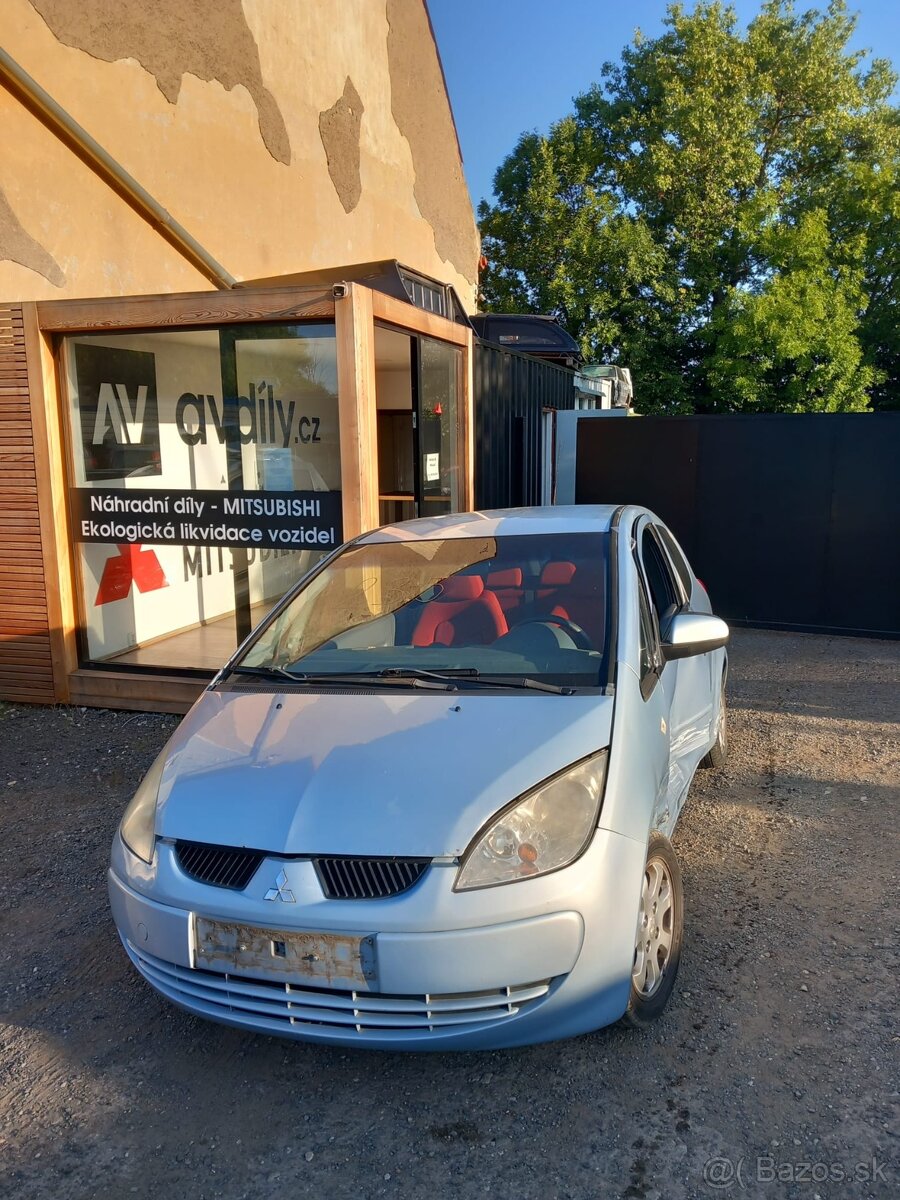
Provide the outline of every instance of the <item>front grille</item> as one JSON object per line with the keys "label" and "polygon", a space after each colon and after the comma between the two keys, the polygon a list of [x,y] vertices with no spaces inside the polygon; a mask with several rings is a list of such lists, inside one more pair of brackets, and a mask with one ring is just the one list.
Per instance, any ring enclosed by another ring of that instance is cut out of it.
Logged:
{"label": "front grille", "polygon": [[241,891],[247,886],[265,856],[263,852],[248,849],[217,846],[178,840],[175,844],[175,853],[179,864],[186,874],[197,880],[211,885]]}
{"label": "front grille", "polygon": [[419,879],[430,863],[429,859],[319,857],[314,860],[316,871],[324,893],[330,899],[373,899],[394,896],[409,890]]}
{"label": "front grille", "polygon": [[551,980],[481,991],[442,995],[393,995],[310,987],[180,966],[163,961],[126,941],[127,953],[143,976],[168,999],[209,1017],[235,1021],[251,1027],[284,1033],[314,1031],[361,1035],[414,1034],[454,1027],[459,1031],[495,1023],[525,1011],[541,1001],[551,989]]}
{"label": "front grille", "polygon": [[[410,889],[421,877],[431,860],[426,859],[320,857],[312,860],[325,896],[330,899],[378,899],[398,895]],[[176,858],[182,870],[193,878],[206,884],[240,891],[245,889],[266,855],[263,851],[221,846],[179,840],[175,842]]]}

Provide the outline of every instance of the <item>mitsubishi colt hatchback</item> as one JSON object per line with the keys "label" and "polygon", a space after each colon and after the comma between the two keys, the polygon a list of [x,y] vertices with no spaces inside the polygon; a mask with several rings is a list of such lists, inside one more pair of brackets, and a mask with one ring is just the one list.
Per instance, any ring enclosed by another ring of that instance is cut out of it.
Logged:
{"label": "mitsubishi colt hatchback", "polygon": [[682,939],[682,880],[670,841],[697,765],[720,765],[726,756],[726,625],[712,615],[709,599],[670,532],[644,508],[577,506],[450,515],[382,528],[345,544],[298,582],[217,675],[160,754],[138,789],[114,838],[109,883],[112,911],[126,951],[138,971],[164,996],[190,1012],[250,1030],[327,1043],[396,1049],[507,1047],[577,1035],[620,1019],[642,1026],[659,1015],[673,990]]}

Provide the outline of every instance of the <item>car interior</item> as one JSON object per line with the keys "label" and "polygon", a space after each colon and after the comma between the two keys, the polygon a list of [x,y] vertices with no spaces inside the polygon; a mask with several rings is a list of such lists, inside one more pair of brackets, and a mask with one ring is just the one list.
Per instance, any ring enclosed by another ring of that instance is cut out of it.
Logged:
{"label": "car interior", "polygon": [[429,669],[478,666],[481,671],[536,673],[560,677],[598,670],[606,642],[605,560],[596,541],[582,546],[569,558],[547,557],[547,539],[520,539],[509,539],[494,557],[480,561],[444,578],[393,610],[329,639],[311,657],[326,666],[320,655],[351,650],[372,656],[368,666],[377,661],[379,648],[389,648],[397,667],[420,666]]}
{"label": "car interior", "polygon": [[606,539],[599,534],[543,535],[411,543],[407,546],[361,547],[347,552],[312,588],[309,603],[299,594],[297,621],[289,610],[248,656],[247,662],[274,662],[282,667],[316,673],[373,673],[410,670],[540,676],[560,681],[599,679],[607,641]]}
{"label": "car interior", "polygon": [[558,627],[581,636],[571,638],[578,648],[599,650],[603,646],[605,618],[600,563],[593,572],[589,565],[562,560],[552,560],[544,563],[529,561],[519,565],[485,570],[473,568],[443,580],[425,601],[409,640],[415,646],[470,644],[490,645],[512,635],[516,629],[529,624],[544,624]]}

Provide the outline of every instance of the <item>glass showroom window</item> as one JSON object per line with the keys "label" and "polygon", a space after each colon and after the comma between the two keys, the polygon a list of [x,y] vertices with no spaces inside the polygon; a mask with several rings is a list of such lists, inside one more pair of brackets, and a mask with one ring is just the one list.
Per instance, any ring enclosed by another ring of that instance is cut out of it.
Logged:
{"label": "glass showroom window", "polygon": [[261,616],[309,566],[341,541],[340,449],[334,326],[316,325],[225,326],[220,329],[76,336],[66,339],[63,351],[70,424],[70,507],[81,605],[82,659],[131,666],[216,670]]}

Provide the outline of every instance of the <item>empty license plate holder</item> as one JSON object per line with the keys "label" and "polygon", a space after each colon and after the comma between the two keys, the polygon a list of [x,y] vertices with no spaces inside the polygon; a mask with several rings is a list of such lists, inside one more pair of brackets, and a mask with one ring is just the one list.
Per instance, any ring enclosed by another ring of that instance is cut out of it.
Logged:
{"label": "empty license plate holder", "polygon": [[196,967],[222,972],[251,976],[278,977],[288,982],[317,982],[326,986],[345,987],[350,984],[369,989],[376,979],[375,935],[354,935],[277,929],[207,918],[197,915],[194,922],[194,958]]}

